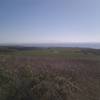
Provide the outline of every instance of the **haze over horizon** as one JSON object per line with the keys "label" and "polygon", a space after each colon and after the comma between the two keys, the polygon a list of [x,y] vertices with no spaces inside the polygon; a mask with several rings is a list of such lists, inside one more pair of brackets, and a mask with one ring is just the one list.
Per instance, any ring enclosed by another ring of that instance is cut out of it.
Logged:
{"label": "haze over horizon", "polygon": [[16,43],[16,44],[27,43],[70,43],[68,42],[76,43],[80,43],[78,42],[84,43],[82,42],[89,43],[100,43],[100,0],[0,0],[0,44],[5,43],[11,44]]}

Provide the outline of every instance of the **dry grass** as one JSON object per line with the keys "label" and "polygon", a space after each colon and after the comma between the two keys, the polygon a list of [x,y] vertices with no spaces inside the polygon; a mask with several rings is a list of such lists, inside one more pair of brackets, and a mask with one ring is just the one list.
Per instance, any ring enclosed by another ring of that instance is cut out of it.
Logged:
{"label": "dry grass", "polygon": [[58,57],[36,56],[20,56],[2,55],[4,56],[0,56],[0,100],[100,100],[100,60],[92,59],[71,59],[73,58],[69,59],[64,57]]}

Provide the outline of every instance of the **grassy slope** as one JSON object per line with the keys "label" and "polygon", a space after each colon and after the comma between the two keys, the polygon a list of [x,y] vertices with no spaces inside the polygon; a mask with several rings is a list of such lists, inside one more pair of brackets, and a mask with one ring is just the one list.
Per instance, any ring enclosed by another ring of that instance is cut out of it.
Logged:
{"label": "grassy slope", "polygon": [[50,48],[48,49],[38,50],[22,51],[18,51],[11,53],[1,53],[0,56],[0,100],[99,100],[100,98],[100,55],[92,53],[85,54],[78,48],[68,48],[70,49],[62,48]]}
{"label": "grassy slope", "polygon": [[[40,50],[42,49],[30,50],[26,51],[26,50],[19,51],[11,52],[6,53],[6,55],[8,55],[12,56],[10,55],[15,56],[45,56],[49,57],[47,56],[52,57],[60,57],[71,58],[74,59],[72,58],[78,59],[76,58],[80,58],[84,59],[82,58],[96,59],[96,58],[99,59],[100,57],[100,53],[99,55],[97,54],[89,53],[91,54],[85,54],[81,51],[83,50],[79,48],[50,48],[48,49],[44,49]],[[0,54],[3,55],[3,54],[4,53]],[[4,55],[5,57],[5,52]]]}

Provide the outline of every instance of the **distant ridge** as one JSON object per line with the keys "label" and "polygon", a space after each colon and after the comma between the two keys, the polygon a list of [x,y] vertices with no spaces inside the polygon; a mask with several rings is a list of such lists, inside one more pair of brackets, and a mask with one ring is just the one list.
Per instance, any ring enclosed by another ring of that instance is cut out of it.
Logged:
{"label": "distant ridge", "polygon": [[21,47],[72,47],[85,48],[89,48],[100,49],[100,43],[25,43],[21,44],[0,44],[0,46],[15,46],[18,47],[16,46]]}

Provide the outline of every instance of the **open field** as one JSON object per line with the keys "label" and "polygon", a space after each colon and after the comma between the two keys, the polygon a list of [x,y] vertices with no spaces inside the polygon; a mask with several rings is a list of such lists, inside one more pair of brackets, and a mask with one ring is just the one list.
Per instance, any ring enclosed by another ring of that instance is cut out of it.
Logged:
{"label": "open field", "polygon": [[79,48],[30,48],[8,47],[0,47],[0,100],[100,100],[100,51],[99,49]]}

